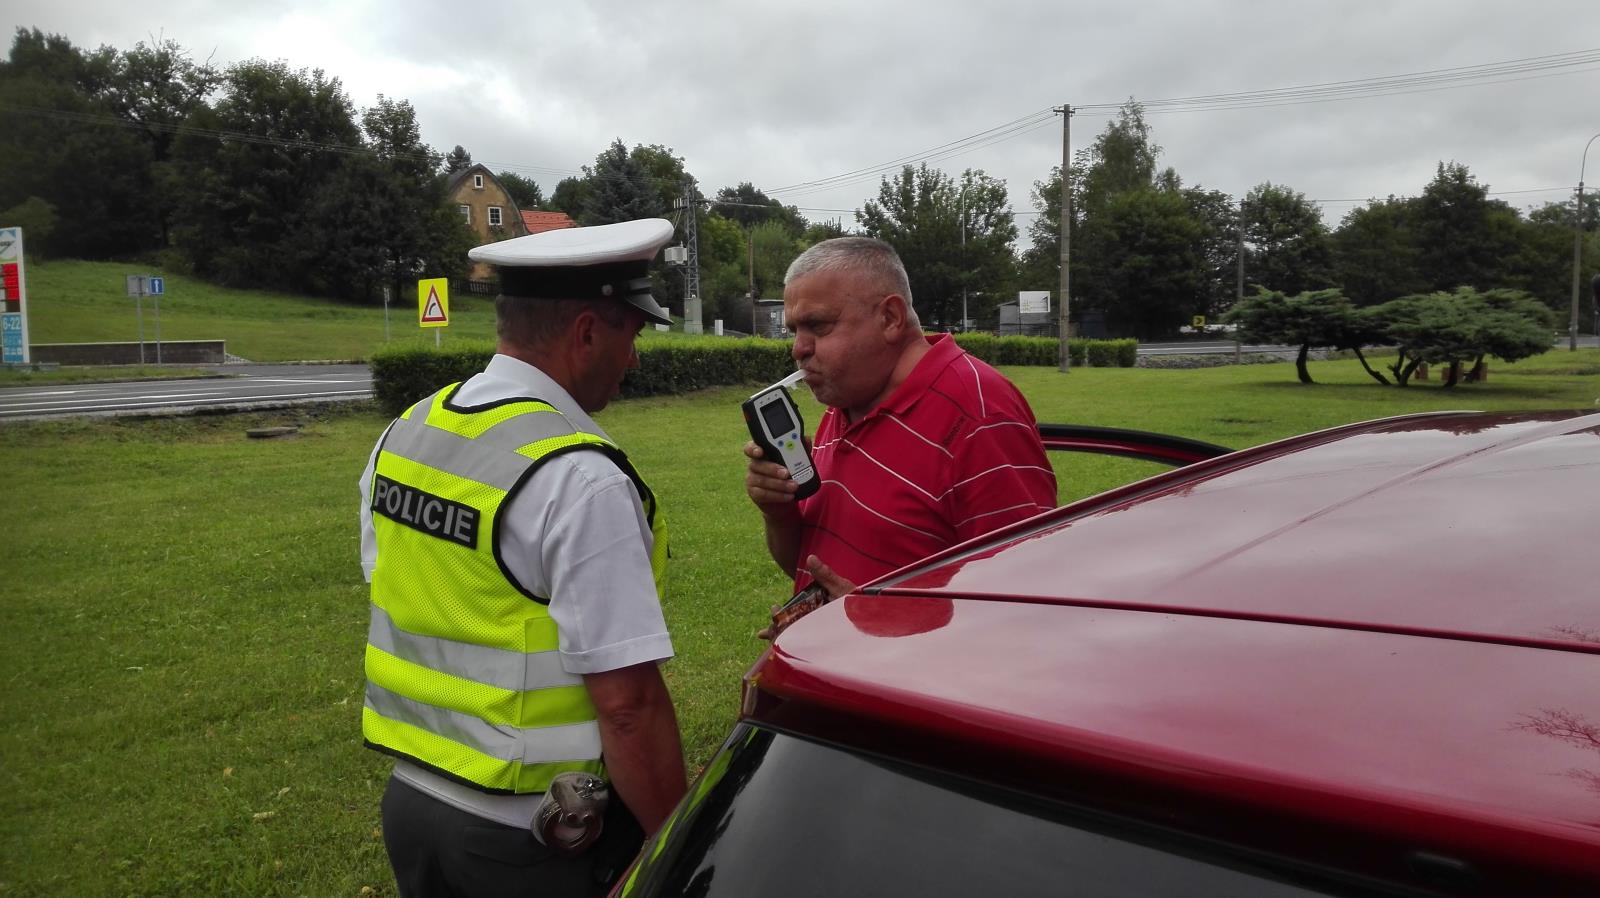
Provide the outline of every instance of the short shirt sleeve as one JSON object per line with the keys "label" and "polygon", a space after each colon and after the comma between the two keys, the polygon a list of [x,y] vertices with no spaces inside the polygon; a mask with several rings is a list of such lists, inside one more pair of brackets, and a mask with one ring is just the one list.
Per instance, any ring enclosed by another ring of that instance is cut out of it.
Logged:
{"label": "short shirt sleeve", "polygon": [[550,613],[557,623],[563,668],[574,674],[597,673],[672,657],[673,651],[649,563],[653,541],[635,484],[608,459],[596,452],[579,451],[551,458],[540,467],[509,505],[499,545],[507,567],[529,590],[550,599]]}

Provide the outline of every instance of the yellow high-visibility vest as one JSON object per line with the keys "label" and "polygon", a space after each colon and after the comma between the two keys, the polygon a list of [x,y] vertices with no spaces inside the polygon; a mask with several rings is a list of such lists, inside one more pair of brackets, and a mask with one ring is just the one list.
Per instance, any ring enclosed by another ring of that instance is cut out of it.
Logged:
{"label": "yellow high-visibility vest", "polygon": [[457,383],[418,403],[395,421],[381,443],[368,499],[379,553],[371,582],[371,613],[365,659],[367,683],[362,729],[366,744],[487,792],[520,794],[545,791],[554,775],[572,770],[604,775],[596,713],[580,677],[563,670],[548,597],[535,595],[514,579],[499,558],[496,536],[501,512],[544,460],[568,451],[599,451],[611,458],[636,484],[654,539],[650,564],[661,596],[667,548],[664,520],[652,493],[618,446],[601,436],[579,430],[552,405],[535,399],[516,399],[468,408],[453,404]]}

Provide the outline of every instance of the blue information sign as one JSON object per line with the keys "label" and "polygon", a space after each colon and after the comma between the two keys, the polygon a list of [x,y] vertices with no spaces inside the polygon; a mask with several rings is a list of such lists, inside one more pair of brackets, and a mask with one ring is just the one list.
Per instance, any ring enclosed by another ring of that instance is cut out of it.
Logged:
{"label": "blue information sign", "polygon": [[0,350],[0,362],[7,364],[24,364],[23,329],[22,313],[0,313]]}
{"label": "blue information sign", "polygon": [[147,279],[147,293],[150,295],[164,295],[164,277],[152,276]]}

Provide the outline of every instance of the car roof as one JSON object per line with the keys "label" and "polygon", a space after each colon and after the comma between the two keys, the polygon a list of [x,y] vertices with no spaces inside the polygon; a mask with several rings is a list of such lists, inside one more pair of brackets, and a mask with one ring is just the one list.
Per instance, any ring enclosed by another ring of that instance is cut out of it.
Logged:
{"label": "car roof", "polygon": [[1600,414],[1560,413],[1504,415],[1458,413],[1403,417],[1312,434],[1175,471],[1153,482],[1063,508],[1005,539],[966,548],[882,582],[897,592],[1005,597],[1203,611],[1227,616],[1313,621],[1341,625],[1600,648]]}
{"label": "car roof", "polygon": [[[1051,513],[989,542],[959,548],[815,612],[786,631],[751,675],[745,712],[768,724],[1022,789],[1085,802],[1221,837],[1232,826],[1241,840],[1335,865],[1345,849],[1352,868],[1375,863],[1361,839],[1389,839],[1468,859],[1480,868],[1559,870],[1600,879],[1600,515],[1600,416],[1567,414],[1415,416],[1323,432],[1217,459]],[[1320,835],[1291,845],[1309,825]]]}

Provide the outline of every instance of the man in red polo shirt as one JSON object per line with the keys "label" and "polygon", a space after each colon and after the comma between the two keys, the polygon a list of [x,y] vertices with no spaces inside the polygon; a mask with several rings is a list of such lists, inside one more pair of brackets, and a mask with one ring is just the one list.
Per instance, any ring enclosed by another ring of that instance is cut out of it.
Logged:
{"label": "man in red polo shirt", "polygon": [[1056,482],[1027,401],[1003,375],[958,347],[948,334],[924,336],[915,311],[905,270],[892,246],[871,238],[847,237],[819,242],[797,258],[786,273],[784,300],[785,321],[796,337],[792,353],[815,397],[826,406],[811,450],[822,485],[817,493],[797,503],[786,469],[766,460],[754,442],[747,444],[747,493],[763,514],[768,548],[775,561],[794,576],[797,591],[816,579],[834,596],[950,546],[1055,506]]}

